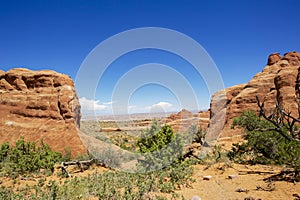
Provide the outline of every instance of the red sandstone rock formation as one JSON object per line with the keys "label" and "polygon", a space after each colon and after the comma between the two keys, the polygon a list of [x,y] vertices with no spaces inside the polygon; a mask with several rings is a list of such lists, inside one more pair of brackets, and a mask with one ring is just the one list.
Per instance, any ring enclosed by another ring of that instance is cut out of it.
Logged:
{"label": "red sandstone rock formation", "polygon": [[73,155],[80,153],[86,153],[86,150],[77,133],[77,129],[79,126],[81,114],[80,113],[80,106],[72,79],[68,76],[52,71],[47,70],[39,71],[33,71],[26,69],[19,68],[10,70],[6,72],[0,70],[0,143],[7,141],[13,143],[22,136],[27,140],[38,142],[42,139],[54,149],[63,152],[65,148],[70,148]]}
{"label": "red sandstone rock formation", "polygon": [[171,125],[175,132],[176,131],[183,132],[187,131],[190,126],[193,125],[197,125],[202,128],[207,129],[209,122],[209,111],[200,111],[199,113],[195,114],[185,109],[184,109],[179,112],[175,114],[171,114],[166,120],[165,123]]}
{"label": "red sandstone rock formation", "polygon": [[268,61],[268,65],[260,72],[253,77],[248,83],[231,87],[216,93],[212,96],[211,105],[211,114],[209,131],[209,135],[215,136],[220,134],[220,137],[231,137],[241,133],[240,130],[234,130],[230,128],[233,118],[238,116],[245,110],[252,110],[258,113],[259,110],[257,104],[256,96],[258,96],[260,100],[265,102],[265,107],[270,111],[275,107],[276,101],[276,96],[282,106],[283,105],[286,110],[292,111],[296,111],[297,105],[295,101],[296,93],[295,87],[299,86],[297,78],[299,75],[298,69],[300,66],[300,54],[297,52],[290,52],[285,54],[283,58],[278,54],[270,54]]}
{"label": "red sandstone rock formation", "polygon": [[272,65],[281,60],[282,57],[281,57],[280,53],[274,53],[269,56],[267,65]]}
{"label": "red sandstone rock formation", "polygon": [[167,118],[171,120],[172,120],[172,121],[181,119],[185,119],[193,117],[193,113],[185,109],[182,109],[181,111],[176,114],[172,114]]}

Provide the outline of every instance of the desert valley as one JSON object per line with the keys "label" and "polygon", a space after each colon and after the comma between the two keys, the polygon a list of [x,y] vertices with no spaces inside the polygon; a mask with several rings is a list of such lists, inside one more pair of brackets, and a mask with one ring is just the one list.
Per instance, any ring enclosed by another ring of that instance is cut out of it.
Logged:
{"label": "desert valley", "polygon": [[[69,76],[48,70],[34,71],[23,68],[18,68],[0,72],[0,162],[0,199],[194,199],[208,200],[213,199],[266,199],[300,199],[299,127],[300,57],[299,52],[289,52],[283,55],[276,53],[269,55],[266,66],[247,83],[233,86],[217,92],[211,96],[210,109],[193,112],[184,109],[177,113],[159,113],[150,117],[146,114],[135,114],[128,118],[106,116],[82,117],[80,103],[72,80]],[[39,159],[45,163],[37,167],[25,165],[31,163],[39,163]],[[165,165],[162,160],[169,156],[172,162]],[[259,139],[264,143],[265,148],[259,147]],[[290,153],[290,157],[280,153],[287,151]],[[273,141],[272,135],[279,140]],[[244,111],[253,111],[247,115]],[[168,142],[172,143],[169,150]],[[288,149],[292,146],[293,151]]]}

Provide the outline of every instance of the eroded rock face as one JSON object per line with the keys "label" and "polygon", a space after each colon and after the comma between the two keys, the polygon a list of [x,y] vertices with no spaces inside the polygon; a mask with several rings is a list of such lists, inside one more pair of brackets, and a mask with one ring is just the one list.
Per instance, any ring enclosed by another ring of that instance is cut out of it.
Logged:
{"label": "eroded rock face", "polygon": [[79,103],[72,79],[68,76],[47,70],[37,71],[33,71],[21,68],[17,68],[5,72],[0,70],[0,107],[1,111],[0,115],[1,119],[0,124],[0,142],[8,141],[13,143],[22,136],[31,141],[38,141],[42,139],[51,146],[54,150],[64,151],[64,148],[70,148],[73,154],[84,153],[85,149],[77,133],[81,116]]}
{"label": "eroded rock face", "polygon": [[289,52],[285,54],[284,55],[284,56],[282,60],[287,60],[290,65],[293,66],[299,66],[300,64],[300,53],[298,52]]}
{"label": "eroded rock face", "polygon": [[272,65],[281,60],[281,56],[280,53],[274,53],[270,55],[269,55],[268,59],[268,63],[266,64],[271,65]]}
{"label": "eroded rock face", "polygon": [[212,142],[216,141],[221,135],[221,133],[223,129],[227,119],[227,108],[231,101],[233,99],[245,88],[246,84],[240,84],[242,85],[238,85],[216,92],[212,97],[212,98],[210,106],[210,116],[208,132],[206,139],[207,141]]}
{"label": "eroded rock face", "polygon": [[238,116],[245,110],[253,110],[258,114],[259,109],[257,105],[256,95],[261,101],[265,101],[265,108],[270,111],[275,108],[276,102],[276,96],[281,105],[287,110],[292,111],[296,111],[297,105],[295,101],[296,93],[295,88],[300,86],[296,83],[299,76],[298,68],[300,67],[300,54],[297,52],[291,52],[285,54],[283,58],[278,54],[271,54],[269,57],[267,66],[263,70],[257,74],[246,84],[234,86],[218,92],[212,96],[211,105],[211,115],[209,129],[211,135],[221,133],[220,138],[232,137],[236,135],[241,134],[241,130],[231,129],[232,119]]}
{"label": "eroded rock face", "polygon": [[194,114],[191,112],[185,109],[184,109],[179,112],[175,114],[172,114],[168,117],[167,118],[165,122],[166,123],[172,126],[172,127],[175,132],[179,132],[183,133],[187,131],[192,125],[198,125],[198,127],[200,127],[204,129],[207,129],[209,123],[209,119],[210,111],[201,111],[196,114]]}

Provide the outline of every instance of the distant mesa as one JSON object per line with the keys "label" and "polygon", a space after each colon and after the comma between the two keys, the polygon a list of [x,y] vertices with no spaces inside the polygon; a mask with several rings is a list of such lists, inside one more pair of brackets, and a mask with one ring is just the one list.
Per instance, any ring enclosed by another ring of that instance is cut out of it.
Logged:
{"label": "distant mesa", "polygon": [[70,148],[73,154],[84,153],[86,152],[85,148],[81,141],[77,132],[81,116],[80,110],[80,106],[73,82],[69,76],[48,70],[34,71],[22,68],[16,68],[6,72],[0,71],[0,124],[0,143],[7,141],[13,144],[20,136],[24,136],[27,140],[39,142],[42,139],[51,146],[54,150],[58,150],[63,152],[65,148]]}

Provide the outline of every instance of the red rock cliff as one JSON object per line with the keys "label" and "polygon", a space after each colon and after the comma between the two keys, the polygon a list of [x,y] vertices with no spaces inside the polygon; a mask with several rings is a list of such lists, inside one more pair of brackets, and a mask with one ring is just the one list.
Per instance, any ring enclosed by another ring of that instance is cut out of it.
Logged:
{"label": "red rock cliff", "polygon": [[231,87],[216,93],[212,96],[211,105],[210,127],[209,128],[210,135],[217,135],[220,133],[221,138],[231,137],[242,133],[238,130],[234,130],[230,129],[233,118],[238,116],[245,110],[252,110],[258,113],[259,110],[257,104],[256,96],[258,96],[261,101],[265,101],[265,107],[270,110],[275,107],[276,101],[276,97],[284,108],[290,111],[296,110],[297,106],[295,101],[296,93],[295,87],[299,87],[299,74],[298,69],[300,66],[300,54],[297,52],[289,52],[282,57],[277,53],[269,55],[268,63],[264,69],[253,77],[247,84],[243,84]]}
{"label": "red rock cliff", "polygon": [[21,68],[17,68],[5,72],[0,70],[0,143],[6,141],[13,143],[22,136],[27,140],[39,142],[42,139],[54,149],[63,152],[65,148],[70,148],[73,155],[87,152],[77,133],[81,116],[79,103],[72,79],[68,76],[52,71],[47,70],[37,71],[33,71]]}

